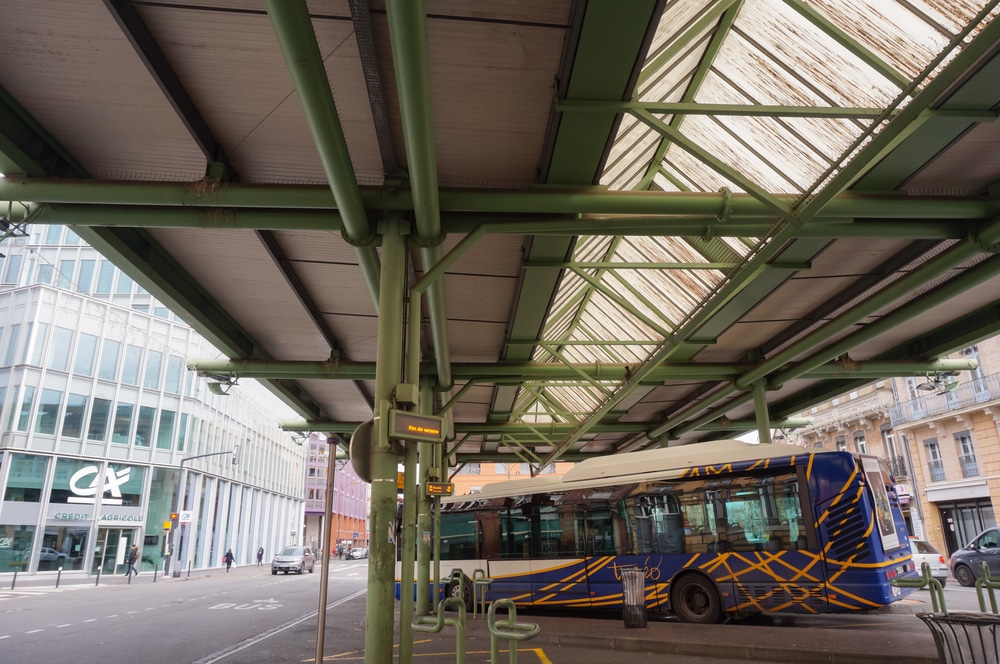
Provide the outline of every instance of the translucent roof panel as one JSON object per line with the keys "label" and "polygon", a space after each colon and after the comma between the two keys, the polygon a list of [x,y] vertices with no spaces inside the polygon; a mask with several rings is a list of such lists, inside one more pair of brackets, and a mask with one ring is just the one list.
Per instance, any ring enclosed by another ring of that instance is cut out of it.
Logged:
{"label": "translucent roof panel", "polygon": [[[765,200],[775,195],[815,194],[931,77],[937,59],[988,4],[983,0],[674,0],[665,6],[632,99],[637,107],[623,114],[600,181],[611,190],[646,189],[699,192],[741,191]],[[679,326],[704,307],[718,289],[768,238],[706,238],[696,243],[677,237],[579,237],[573,260],[580,264],[564,271],[542,336],[550,345],[535,348],[535,361],[642,364]],[[567,383],[524,398],[521,404],[568,415],[600,407],[608,385]],[[693,270],[689,264],[724,261],[725,267]],[[658,270],[627,267],[642,262],[658,264]]]}

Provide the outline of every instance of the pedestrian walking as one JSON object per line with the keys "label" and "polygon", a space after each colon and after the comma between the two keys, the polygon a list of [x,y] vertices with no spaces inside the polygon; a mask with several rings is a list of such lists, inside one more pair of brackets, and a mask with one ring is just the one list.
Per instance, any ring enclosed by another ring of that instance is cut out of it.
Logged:
{"label": "pedestrian walking", "polygon": [[132,574],[138,575],[138,571],[136,567],[136,564],[138,560],[138,549],[136,544],[132,544],[127,556],[127,563],[128,565],[126,575],[127,579]]}
{"label": "pedestrian walking", "polygon": [[230,547],[224,557],[224,562],[227,568],[227,574],[234,562],[235,557]]}
{"label": "pedestrian walking", "polygon": [[262,563],[264,555],[264,551],[263,547],[259,547],[258,551],[257,552],[257,567],[262,566],[263,563]]}

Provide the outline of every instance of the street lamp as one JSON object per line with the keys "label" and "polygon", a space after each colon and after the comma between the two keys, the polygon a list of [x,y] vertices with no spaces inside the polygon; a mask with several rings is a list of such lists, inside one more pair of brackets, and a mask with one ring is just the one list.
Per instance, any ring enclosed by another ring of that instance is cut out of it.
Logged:
{"label": "street lamp", "polygon": [[326,607],[329,572],[330,548],[330,541],[332,526],[332,519],[333,493],[335,486],[336,460],[347,460],[347,456],[338,444],[339,440],[336,436],[330,435],[327,440],[329,448],[327,482],[325,499],[324,538],[319,598],[315,662],[324,662]]}
{"label": "street lamp", "polygon": [[209,453],[182,458],[180,462],[176,490],[176,505],[177,523],[172,523],[172,542],[169,553],[165,558],[164,575],[171,572],[172,552],[176,551],[176,565],[174,565],[173,574],[174,579],[180,577],[182,571],[180,565],[182,558],[179,548],[181,541],[180,534],[181,526],[180,515],[183,508],[183,496],[182,492],[184,472],[184,463],[201,458],[232,454],[232,465],[237,465],[239,445],[235,445],[231,451]]}

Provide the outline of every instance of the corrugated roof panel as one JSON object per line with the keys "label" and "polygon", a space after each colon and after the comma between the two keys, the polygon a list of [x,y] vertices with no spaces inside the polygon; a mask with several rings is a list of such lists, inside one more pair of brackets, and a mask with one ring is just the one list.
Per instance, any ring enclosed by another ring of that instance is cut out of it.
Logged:
{"label": "corrugated roof panel", "polygon": [[811,0],[810,4],[848,34],[909,78],[914,78],[926,63],[946,46],[950,38],[969,22],[983,3],[966,0],[954,0],[923,3],[886,0]]}
{"label": "corrugated roof panel", "polygon": [[718,191],[724,187],[734,192],[743,192],[742,187],[724,178],[694,156],[675,145],[671,145],[666,154],[662,163],[663,168],[671,175],[678,178],[692,191]]}
{"label": "corrugated roof panel", "polygon": [[650,46],[647,62],[656,58],[662,51],[670,46],[676,38],[686,33],[694,22],[708,10],[718,4],[720,0],[676,0],[668,2],[657,28]]}
{"label": "corrugated roof panel", "polygon": [[[898,94],[899,89],[817,27],[780,0],[755,0],[744,5],[734,26],[734,31],[722,49],[740,48],[751,65],[766,57],[784,66],[782,79],[757,78],[768,70],[750,69],[748,79],[733,81],[739,86],[751,90],[772,85],[794,87],[809,84],[834,105],[847,107],[858,106],[872,107],[885,106]],[[752,46],[740,44],[744,40],[751,42]],[[794,62],[794,70],[788,64]]]}
{"label": "corrugated roof panel", "polygon": [[618,136],[609,156],[608,165],[599,183],[616,190],[627,190],[632,188],[644,175],[660,143],[660,135],[654,132],[646,125],[637,121],[634,116],[626,115],[622,118]]}

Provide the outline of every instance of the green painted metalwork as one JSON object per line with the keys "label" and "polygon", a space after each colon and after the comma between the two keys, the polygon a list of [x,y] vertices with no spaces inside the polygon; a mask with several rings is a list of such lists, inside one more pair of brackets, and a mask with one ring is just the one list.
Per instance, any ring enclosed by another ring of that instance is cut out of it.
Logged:
{"label": "green painted metalwork", "polygon": [[402,349],[404,336],[403,305],[407,259],[401,224],[389,222],[383,236],[378,328],[375,399],[377,405],[371,493],[371,533],[380,535],[371,537],[369,549],[367,619],[365,643],[366,661],[391,662],[393,658],[395,550],[391,542],[381,534],[390,532],[394,526],[397,496],[396,480],[399,457],[389,442],[387,433],[388,411],[394,389],[403,375]]}
{"label": "green painted metalwork", "polygon": [[[361,198],[338,112],[334,102],[322,56],[319,51],[308,8],[303,0],[266,0],[266,7],[298,94],[332,192],[342,216],[348,240],[364,245],[370,241],[374,234]],[[379,288],[379,270],[378,255],[373,247],[357,246],[355,251],[375,307],[378,308]]]}
{"label": "green painted metalwork", "polygon": [[[299,210],[338,210],[330,188],[311,185],[251,185],[236,183],[121,182],[7,177],[0,180],[0,200],[96,205],[213,208],[222,207]],[[441,211],[466,214],[486,213],[606,215],[610,214],[647,215],[662,218],[666,215],[703,215],[706,222],[722,212],[727,197],[719,193],[676,193],[633,191],[609,191],[594,187],[581,188],[483,191],[445,190],[440,192]],[[811,210],[811,219],[851,219],[858,217],[909,220],[988,220],[1000,214],[1000,197],[909,196],[898,194],[840,193],[827,195],[823,209]],[[413,211],[413,198],[408,190],[361,190],[362,202],[372,212]],[[774,216],[773,210],[748,194],[731,194],[730,220],[752,217],[762,221]],[[774,199],[783,205],[792,205],[798,198],[786,195],[775,195]],[[491,232],[499,232],[508,225],[502,222],[494,222],[488,225]],[[519,225],[514,232],[530,232],[531,225]],[[462,229],[469,230],[478,224],[465,223]]]}
{"label": "green painted metalwork", "polygon": [[766,394],[766,385],[764,381],[757,381],[753,386],[753,396],[755,408],[755,413],[757,425],[758,442],[770,444],[771,440],[770,431],[771,427]]}
{"label": "green painted metalwork", "polygon": [[[641,110],[654,114],[774,117],[828,118],[844,118],[867,119],[878,117],[882,112],[882,108],[857,108],[833,107],[718,104],[690,102],[601,101],[579,100],[561,100],[556,103],[556,111],[563,112],[623,113]],[[982,115],[977,111],[977,118]]]}

